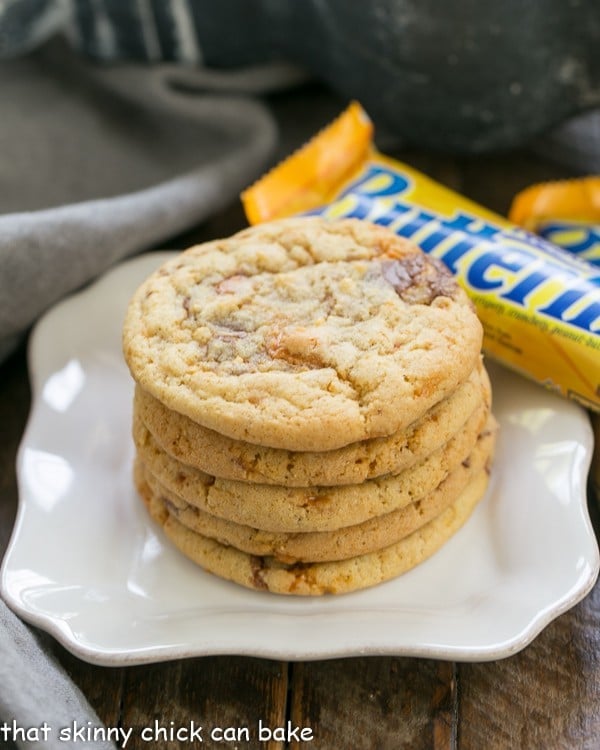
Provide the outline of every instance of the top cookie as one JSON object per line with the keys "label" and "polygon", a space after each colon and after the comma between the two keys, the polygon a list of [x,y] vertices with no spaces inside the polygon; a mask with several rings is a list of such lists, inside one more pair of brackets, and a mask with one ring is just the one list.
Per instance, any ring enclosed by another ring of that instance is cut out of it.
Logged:
{"label": "top cookie", "polygon": [[235,439],[290,450],[329,450],[364,439],[388,435],[404,428],[466,380],[478,361],[483,333],[471,302],[444,266],[389,230],[358,220],[327,222],[318,218],[299,218],[259,225],[226,239],[193,247],[163,265],[140,286],[129,304],[123,331],[124,354],[134,379],[159,401],[202,425]]}

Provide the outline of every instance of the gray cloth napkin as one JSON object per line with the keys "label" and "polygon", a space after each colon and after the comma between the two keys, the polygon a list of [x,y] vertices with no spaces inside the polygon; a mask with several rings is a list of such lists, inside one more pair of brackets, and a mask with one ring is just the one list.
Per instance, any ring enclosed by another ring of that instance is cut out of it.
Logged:
{"label": "gray cloth napkin", "polygon": [[[256,100],[222,91],[239,85],[249,89],[276,86],[296,75],[292,70],[256,71],[230,78],[160,66],[151,69],[132,66],[96,67],[82,63],[61,44],[52,44],[27,58],[0,64],[0,332],[0,360],[10,352],[34,320],[52,304],[91,279],[117,261],[172,237],[205,219],[230,202],[264,170],[276,146],[276,128],[269,111]],[[207,86],[220,93],[206,93]]]}
{"label": "gray cloth napkin", "polygon": [[[102,723],[90,707],[84,696],[53,658],[39,636],[27,627],[0,600],[0,747],[16,747],[31,750],[62,748],[68,750],[82,747],[82,743],[68,740],[73,736],[73,727],[102,727]],[[93,741],[84,745],[95,750],[115,750],[111,742]]]}

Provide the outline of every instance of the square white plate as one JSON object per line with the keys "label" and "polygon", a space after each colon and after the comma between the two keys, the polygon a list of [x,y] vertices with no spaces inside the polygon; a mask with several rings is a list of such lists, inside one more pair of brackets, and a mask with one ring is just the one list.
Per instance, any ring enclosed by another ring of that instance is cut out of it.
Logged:
{"label": "square white plate", "polygon": [[465,526],[434,557],[397,579],[362,592],[337,597],[293,598],[251,591],[207,574],[173,549],[149,518],[132,485],[133,447],[130,432],[133,385],[121,354],[121,326],[126,305],[135,288],[169,253],[152,253],[119,265],[90,287],[57,305],[38,323],[30,342],[30,370],[33,392],[32,410],[18,456],[19,513],[1,573],[1,592],[10,606],[24,619],[52,633],[66,647],[84,660],[108,665],[146,662],[211,654],[233,653],[294,660],[370,654],[414,655],[463,660],[485,660],[507,656],[526,646],[550,620],[575,604],[591,589],[599,572],[598,546],[587,514],[586,481],[592,447],[592,435],[586,411],[495,365],[488,364],[494,388],[494,412],[500,424],[497,454],[487,494]]}

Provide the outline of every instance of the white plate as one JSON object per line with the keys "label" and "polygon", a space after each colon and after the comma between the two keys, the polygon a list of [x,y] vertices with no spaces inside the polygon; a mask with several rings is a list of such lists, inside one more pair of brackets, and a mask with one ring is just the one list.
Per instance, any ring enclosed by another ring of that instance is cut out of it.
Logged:
{"label": "white plate", "polygon": [[483,660],[507,656],[524,647],[548,622],[580,600],[591,588],[598,574],[599,556],[586,508],[586,480],[593,438],[585,411],[497,366],[490,366],[494,390],[494,411],[501,425],[496,460],[488,493],[464,528],[428,561],[400,578],[365,591],[338,597],[301,599],[250,591],[206,574],[172,548],[146,514],[132,487],[131,472],[133,449],[130,434],[132,383],[121,356],[120,331],[126,303],[139,282],[168,254],[157,252],[120,265],[91,287],[59,304],[38,323],[30,344],[30,369],[34,396],[31,414],[18,456],[19,510],[15,529],[2,567],[1,588],[7,603],[26,620],[52,633],[63,645],[83,659],[102,664],[139,663],[210,654],[231,653],[295,660],[371,654],[415,655],[463,660]]}

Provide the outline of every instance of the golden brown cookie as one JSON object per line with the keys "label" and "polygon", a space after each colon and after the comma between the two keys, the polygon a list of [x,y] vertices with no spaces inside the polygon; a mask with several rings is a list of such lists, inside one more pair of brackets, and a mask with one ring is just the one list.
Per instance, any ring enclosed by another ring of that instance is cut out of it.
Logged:
{"label": "golden brown cookie", "polygon": [[456,501],[431,521],[397,543],[379,550],[340,561],[311,563],[284,564],[273,558],[252,555],[190,530],[171,515],[158,512],[156,519],[162,525],[167,537],[182,553],[209,572],[249,588],[281,594],[307,596],[305,595],[341,594],[372,586],[396,577],[419,564],[439,549],[462,526],[484,494],[488,483],[488,473],[482,470],[465,489]]}
{"label": "golden brown cookie", "polygon": [[147,472],[141,469],[137,487],[141,494],[152,494],[154,499],[148,498],[149,502],[162,501],[167,511],[185,526],[196,532],[253,555],[270,556],[284,563],[340,560],[372,552],[395,543],[434,518],[457,499],[469,482],[490,463],[494,445],[495,431],[489,430],[481,436],[469,457],[455,468],[435,489],[418,500],[399,509],[354,525],[331,531],[299,533],[270,532],[236,523],[220,518],[189,504],[163,487]]}
{"label": "golden brown cookie", "polygon": [[128,308],[123,333],[124,355],[135,381],[164,405],[202,425],[237,440],[284,449],[322,451],[404,430],[468,379],[479,358],[483,331],[471,303],[445,266],[386,228],[353,219],[330,223],[318,218],[296,218],[252,227],[228,239],[194,247],[166,263],[139,287]]}
{"label": "golden brown cookie", "polygon": [[446,444],[418,464],[396,476],[390,475],[354,485],[302,488],[255,484],[219,479],[176,461],[161,450],[145,427],[139,421],[134,427],[134,437],[138,455],[150,474],[161,482],[166,489],[204,511],[236,523],[270,531],[287,533],[334,530],[346,526],[354,525],[412,503],[435,489],[461,462],[468,459],[489,416],[488,408],[481,406],[468,420],[464,428]]}
{"label": "golden brown cookie", "polygon": [[299,487],[356,484],[368,479],[405,470],[443,445],[463,426],[471,415],[483,402],[489,406],[491,399],[491,388],[488,376],[482,364],[478,364],[466,382],[409,427],[388,437],[370,439],[325,452],[297,452],[266,447],[234,440],[202,426],[182,415],[169,409],[141,388],[136,388],[134,403],[135,416],[143,423],[163,450],[181,462],[220,478],[264,484],[273,484]]}

